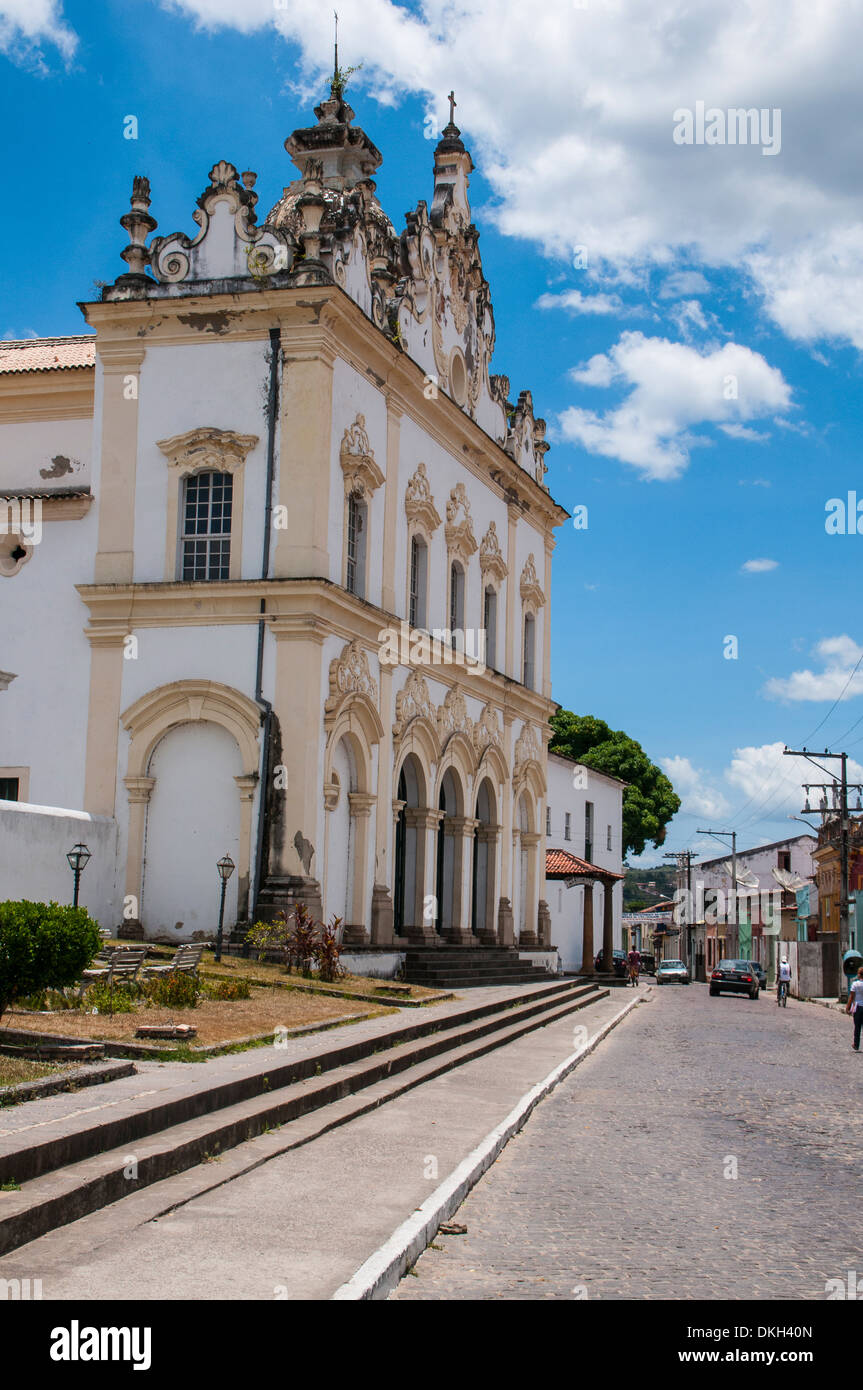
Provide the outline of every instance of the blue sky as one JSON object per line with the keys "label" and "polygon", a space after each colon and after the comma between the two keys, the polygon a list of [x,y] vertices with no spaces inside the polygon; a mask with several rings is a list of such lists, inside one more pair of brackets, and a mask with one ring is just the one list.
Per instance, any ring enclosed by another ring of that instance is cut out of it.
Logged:
{"label": "blue sky", "polygon": [[[341,7],[341,63],[363,63],[349,93],[358,119],[384,154],[378,193],[395,223],[431,189],[431,126],[441,126],[450,84],[458,97],[457,119],[477,165],[470,192],[499,332],[494,367],[511,378],[513,397],[527,386],[550,428],[550,491],[567,508],[588,506],[588,529],[562,528],[555,556],[552,680],[557,701],[628,731],[671,775],[685,802],[661,851],[691,846],[712,853],[698,826],[733,826],[744,846],[794,833],[801,773],[774,745],[841,746],[863,761],[863,634],[857,615],[863,536],[825,533],[825,502],[863,488],[859,441],[863,284],[859,162],[854,145],[861,110],[853,57],[860,49],[860,7],[838,0],[828,17],[795,0],[669,5],[661,26],[644,0],[553,1],[531,17],[512,0],[398,6],[391,0],[345,0]],[[0,0],[0,114],[7,137],[7,216],[3,220],[0,331],[5,338],[82,332],[77,303],[121,272],[122,228],[133,173],[148,175],[160,234],[195,230],[191,215],[212,163],[221,158],[258,172],[259,221],[295,173],[282,144],[292,129],[308,122],[329,59],[331,16],[319,5],[261,0]],[[677,145],[673,112],[701,101],[720,111],[739,105],[781,111],[781,150],[771,156],[755,145]],[[124,117],[138,119],[138,140],[123,139]],[[728,636],[738,639],[737,659],[723,657]]]}

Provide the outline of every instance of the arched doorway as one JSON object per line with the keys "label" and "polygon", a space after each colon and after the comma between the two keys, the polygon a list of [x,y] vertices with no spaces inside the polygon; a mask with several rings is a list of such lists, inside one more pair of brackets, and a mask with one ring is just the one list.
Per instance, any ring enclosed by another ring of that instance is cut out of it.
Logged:
{"label": "arched doorway", "polygon": [[393,891],[394,931],[396,935],[404,935],[422,924],[422,896],[424,853],[424,830],[421,824],[421,811],[425,804],[425,782],[420,764],[415,754],[410,753],[405,759],[399,773],[395,806],[394,880]]}
{"label": "arched doorway", "polygon": [[339,919],[342,927],[352,922],[356,843],[356,828],[351,806],[351,795],[357,791],[356,759],[347,739],[341,738],[333,752],[330,779],[334,802],[331,806],[327,828],[327,871],[324,884],[324,919],[329,924],[335,916]]}
{"label": "arched doorway", "polygon": [[463,924],[456,920],[461,910],[462,838],[453,822],[464,813],[461,789],[453,769],[449,767],[444,775],[440,787],[438,809],[441,813],[437,835],[436,898],[436,930],[443,935],[461,928]]}
{"label": "arched doorway", "polygon": [[[216,863],[226,853],[240,863],[241,806],[236,778],[243,773],[240,749],[231,734],[219,724],[205,721],[175,726],[158,741],[150,757],[147,774],[152,781],[146,819],[140,916],[148,936],[178,931],[180,939],[190,939],[195,931],[215,932],[218,922],[220,883]],[[227,932],[237,918],[238,873],[233,874],[227,885],[224,923]]]}
{"label": "arched doorway", "polygon": [[484,778],[478,790],[475,811],[476,824],[472,834],[473,863],[472,870],[471,930],[485,944],[491,944],[497,941],[495,926],[495,896],[498,829],[495,812],[496,802],[493,786],[488,778]]}

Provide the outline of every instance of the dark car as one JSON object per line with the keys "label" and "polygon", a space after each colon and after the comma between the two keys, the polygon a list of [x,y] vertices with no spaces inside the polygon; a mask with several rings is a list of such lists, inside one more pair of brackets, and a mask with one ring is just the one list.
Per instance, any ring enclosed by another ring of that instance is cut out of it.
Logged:
{"label": "dark car", "polygon": [[[619,978],[623,978],[627,973],[627,968],[626,953],[621,950],[613,950],[613,967],[615,975]],[[594,964],[597,971],[602,970],[602,964],[603,952],[601,949],[596,955]]]}
{"label": "dark car", "polygon": [[655,975],[656,973],[656,965],[655,954],[649,953],[641,952],[641,973]]}
{"label": "dark car", "polygon": [[758,980],[760,989],[767,989],[767,978],[765,970],[760,962],[750,960],[748,963]]}
{"label": "dark car", "polygon": [[752,967],[752,963],[747,960],[724,959],[719,961],[709,978],[709,996],[717,996],[722,992],[746,993],[752,999],[757,999],[760,991],[760,982]]}

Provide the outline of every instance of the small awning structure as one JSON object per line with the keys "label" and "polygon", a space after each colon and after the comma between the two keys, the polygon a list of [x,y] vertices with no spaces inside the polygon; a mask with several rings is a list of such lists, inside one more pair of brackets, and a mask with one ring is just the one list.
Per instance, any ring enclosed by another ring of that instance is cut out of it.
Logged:
{"label": "small awning structure", "polygon": [[546,866],[545,877],[551,879],[562,879],[578,883],[598,882],[611,884],[624,878],[624,874],[619,874],[586,861],[563,850],[555,849],[546,849]]}

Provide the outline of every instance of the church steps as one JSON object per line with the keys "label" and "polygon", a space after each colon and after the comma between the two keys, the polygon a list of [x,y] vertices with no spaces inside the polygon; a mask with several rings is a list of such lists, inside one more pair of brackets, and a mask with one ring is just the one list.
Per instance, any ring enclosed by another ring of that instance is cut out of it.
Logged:
{"label": "church steps", "polygon": [[[0,1255],[87,1214],[210,1159],[275,1127],[302,1121],[296,1134],[289,1128],[279,1151],[296,1146],[445,1072],[606,997],[608,991],[572,982],[561,988],[501,999],[489,1008],[465,1011],[435,1030],[406,1029],[371,1040],[363,1055],[338,1064],[336,1048],[328,1056],[334,1065],[296,1081],[276,1083],[276,1071],[292,1071],[291,1065],[267,1070],[268,1088],[262,1093],[200,1113],[190,1113],[173,1124],[154,1124],[149,1112],[140,1115],[137,1138],[128,1126],[123,1139],[108,1146],[112,1125],[91,1126],[79,1134],[80,1158],[71,1162],[58,1151],[52,1164],[39,1144],[4,1156],[4,1165],[23,1183],[22,1190],[4,1194],[0,1208]],[[137,1161],[137,1180],[123,1176],[131,1157]],[[327,1057],[306,1059],[320,1068]],[[38,1174],[28,1179],[28,1163],[35,1165]],[[215,1168],[211,1186],[222,1180]]]}

